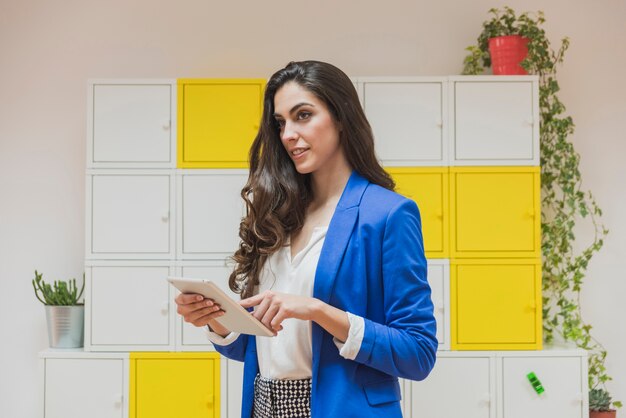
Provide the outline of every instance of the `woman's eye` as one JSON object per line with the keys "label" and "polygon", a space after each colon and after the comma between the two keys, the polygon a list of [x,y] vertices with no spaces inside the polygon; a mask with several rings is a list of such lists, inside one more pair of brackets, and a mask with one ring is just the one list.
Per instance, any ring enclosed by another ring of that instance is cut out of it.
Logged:
{"label": "woman's eye", "polygon": [[311,115],[311,113],[309,112],[300,112],[298,115],[298,119],[308,119]]}
{"label": "woman's eye", "polygon": [[281,129],[284,127],[285,122],[282,120],[277,120],[275,121],[278,128]]}

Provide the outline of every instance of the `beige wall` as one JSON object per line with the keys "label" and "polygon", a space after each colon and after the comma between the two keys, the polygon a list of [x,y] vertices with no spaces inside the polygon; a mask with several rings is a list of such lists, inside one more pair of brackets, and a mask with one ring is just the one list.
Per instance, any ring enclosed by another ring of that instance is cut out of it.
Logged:
{"label": "beige wall", "polygon": [[[131,77],[266,77],[292,59],[319,59],[334,63],[350,75],[452,75],[460,72],[465,47],[474,41],[490,7],[506,4],[498,1],[368,1],[358,0],[303,2],[281,0],[217,1],[110,0],[100,1],[0,0],[0,328],[3,334],[0,349],[0,417],[36,417],[38,412],[31,400],[40,398],[37,352],[47,346],[44,310],[34,297],[30,282],[36,268],[50,279],[82,276],[84,239],[86,78]],[[615,397],[626,401],[626,336],[623,323],[626,313],[626,277],[624,270],[626,255],[626,199],[624,194],[626,147],[623,125],[626,121],[626,87],[621,76],[626,65],[626,4],[621,0],[584,1],[576,0],[513,0],[505,2],[519,11],[543,9],[547,16],[546,28],[553,42],[568,34],[573,41],[560,75],[563,99],[578,128],[573,139],[582,157],[581,165],[586,187],[592,189],[605,213],[604,221],[611,231],[604,249],[591,263],[582,301],[586,319],[593,323],[595,334],[609,351],[608,368],[616,380],[609,385]],[[580,237],[588,238],[589,230],[582,230]]]}

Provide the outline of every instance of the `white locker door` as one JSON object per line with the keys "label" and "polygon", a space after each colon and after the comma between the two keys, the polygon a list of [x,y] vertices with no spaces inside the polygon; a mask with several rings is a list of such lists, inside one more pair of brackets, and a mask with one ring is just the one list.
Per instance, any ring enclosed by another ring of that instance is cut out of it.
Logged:
{"label": "white locker door", "polygon": [[170,286],[166,280],[169,273],[169,267],[149,267],[139,266],[115,267],[93,266],[91,274],[91,304],[91,345],[100,347],[98,349],[119,345],[124,346],[151,346],[165,348],[170,344],[170,325],[169,314]]}
{"label": "white locker door", "polygon": [[486,357],[439,357],[434,369],[424,381],[416,382],[411,382],[412,389],[411,391],[412,417],[445,418],[490,418],[492,397],[490,377],[490,359]]}
{"label": "white locker door", "polygon": [[446,312],[447,306],[444,289],[446,277],[443,264],[433,264],[429,262],[428,267],[428,281],[432,291],[431,298],[434,305],[434,313],[437,324],[437,333],[436,335],[439,343],[439,347],[446,347],[448,342],[447,339],[448,332],[446,320]]}
{"label": "white locker door", "polygon": [[93,86],[93,124],[91,132],[93,136],[93,155],[87,158],[92,158],[94,163],[125,162],[171,162],[171,142],[172,138],[171,125],[171,112],[172,86],[167,84],[157,85],[141,85],[117,84],[113,85],[97,84]]}
{"label": "white locker door", "polygon": [[422,163],[436,163],[443,164],[443,150],[444,146],[443,131],[442,100],[442,83],[410,82],[365,82],[363,88],[363,102],[366,115],[372,127],[375,139],[377,153],[384,165],[391,166],[414,165]]}
{"label": "white locker door", "polygon": [[240,195],[242,189],[247,179],[247,174],[241,173],[225,174],[221,173],[182,175],[182,258],[222,259],[233,254],[239,243],[239,225],[244,214],[244,202]]}
{"label": "white locker door", "polygon": [[44,418],[124,418],[123,359],[82,359],[45,359],[45,397]]}
{"label": "white locker door", "polygon": [[241,416],[242,393],[243,377],[244,363],[242,362],[231,360],[227,360],[228,366],[228,385],[226,398],[227,406],[227,418],[240,418]]}
{"label": "white locker door", "polygon": [[[502,418],[555,417],[582,418],[587,411],[583,411],[583,387],[580,357],[532,357],[506,357],[502,358],[503,399],[501,408],[503,411]],[[528,380],[527,375],[530,371],[534,373],[541,383],[544,389],[544,393],[538,394]]]}
{"label": "white locker door", "polygon": [[[182,269],[182,277],[206,279],[213,281],[224,291],[236,300],[240,299],[239,295],[231,291],[228,285],[228,281],[232,268],[221,266],[184,266]],[[210,343],[207,338],[204,330],[184,321],[182,316],[178,315],[178,320],[181,325],[182,335],[182,342],[183,346],[196,345],[210,346]],[[178,294],[178,290],[174,291]]]}
{"label": "white locker door", "polygon": [[529,82],[455,82],[455,117],[455,142],[452,150],[455,160],[465,163],[478,163],[485,160],[493,160],[494,164],[518,160],[525,160],[529,166],[540,150],[534,149],[533,108],[533,83]]}
{"label": "white locker door", "polygon": [[167,256],[170,252],[170,175],[137,175],[97,174],[92,176],[92,223],[91,239],[92,253],[98,257],[135,253],[140,254],[152,254],[152,256]]}

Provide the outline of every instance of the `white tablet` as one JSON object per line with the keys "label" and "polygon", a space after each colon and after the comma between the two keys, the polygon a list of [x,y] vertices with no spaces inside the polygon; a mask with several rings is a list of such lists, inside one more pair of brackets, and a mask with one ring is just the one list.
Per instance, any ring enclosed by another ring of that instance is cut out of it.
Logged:
{"label": "white tablet", "polygon": [[166,278],[170,283],[183,293],[193,293],[202,295],[213,300],[218,303],[225,314],[216,320],[226,328],[230,330],[244,334],[264,336],[274,336],[273,332],[257,319],[222,290],[213,282],[209,280],[201,279],[177,277],[170,276]]}

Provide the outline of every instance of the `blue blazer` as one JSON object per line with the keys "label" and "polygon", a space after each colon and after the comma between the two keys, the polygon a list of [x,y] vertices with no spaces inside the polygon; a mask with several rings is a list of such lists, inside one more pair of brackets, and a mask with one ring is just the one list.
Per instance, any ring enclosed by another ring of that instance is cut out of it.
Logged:
{"label": "blue blazer", "polygon": [[[360,350],[354,360],[348,360],[340,356],[332,336],[315,323],[312,324],[312,377],[311,410],[312,418],[347,417],[401,417],[399,377],[415,380],[423,380],[434,366],[438,344],[430,288],[427,281],[427,264],[425,259],[419,211],[415,202],[372,183],[353,171],[332,217],[317,266],[313,296],[333,306],[363,317],[365,324],[364,335]],[[242,335],[228,346],[215,346],[216,350],[228,358],[244,362],[242,417],[248,418],[252,415],[254,392],[254,381],[259,369],[254,336]]]}

